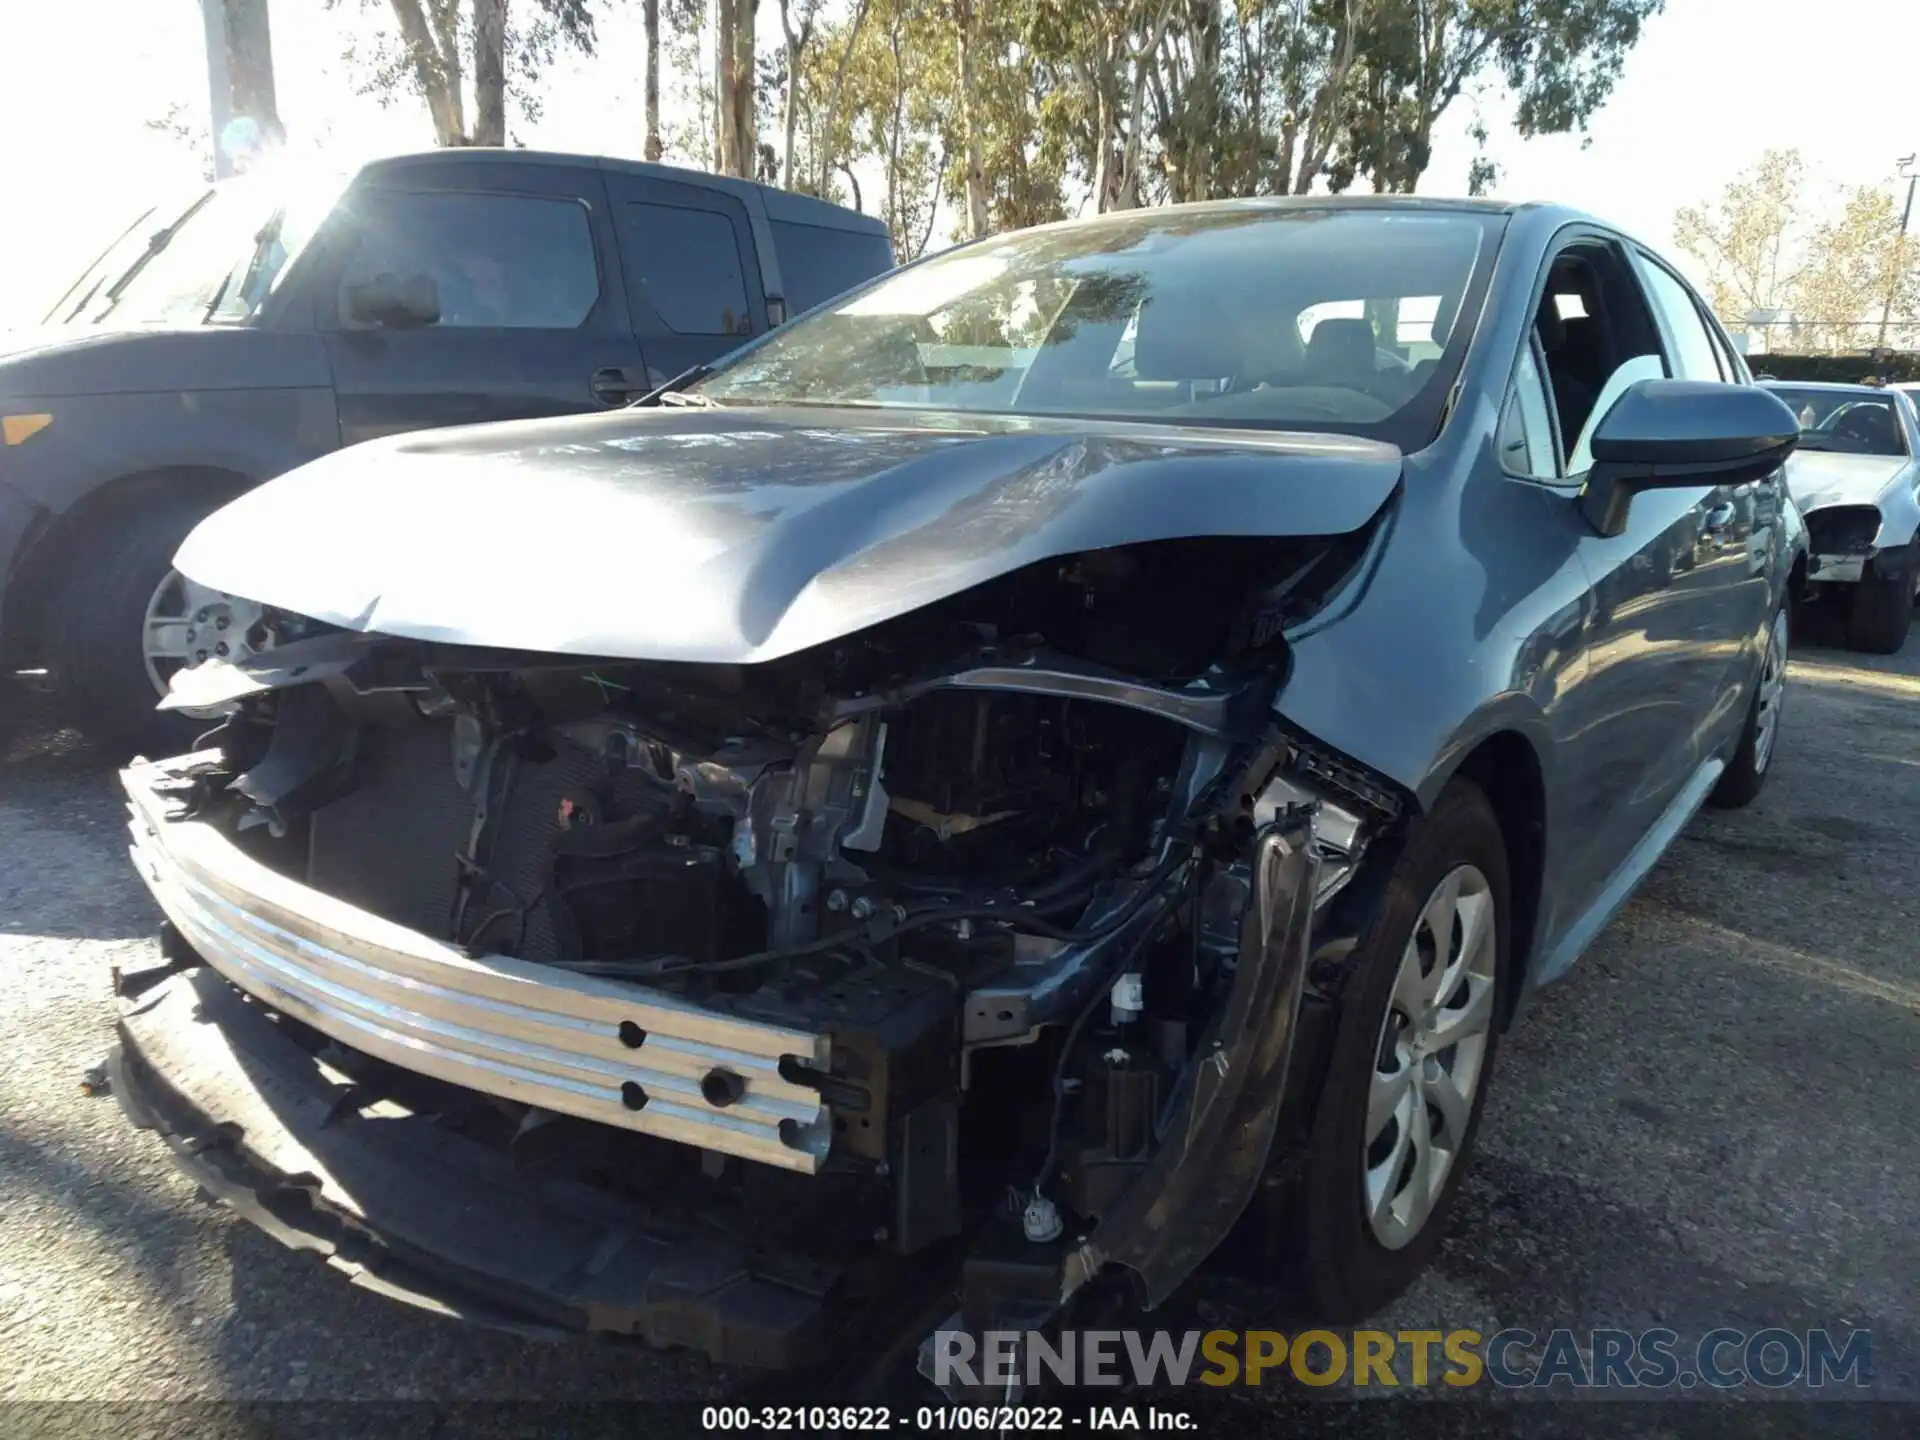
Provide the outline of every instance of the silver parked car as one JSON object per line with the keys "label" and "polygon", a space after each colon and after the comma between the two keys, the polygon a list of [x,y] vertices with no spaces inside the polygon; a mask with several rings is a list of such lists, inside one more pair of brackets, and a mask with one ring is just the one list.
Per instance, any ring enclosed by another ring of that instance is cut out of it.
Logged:
{"label": "silver parked car", "polygon": [[1846,638],[1850,648],[1878,653],[1896,653],[1906,640],[1920,576],[1920,417],[1913,395],[1904,390],[1863,385],[1772,382],[1769,387],[1795,411],[1801,426],[1800,444],[1787,466],[1789,489],[1808,526],[1810,552],[1806,592],[1812,597],[1846,605]]}

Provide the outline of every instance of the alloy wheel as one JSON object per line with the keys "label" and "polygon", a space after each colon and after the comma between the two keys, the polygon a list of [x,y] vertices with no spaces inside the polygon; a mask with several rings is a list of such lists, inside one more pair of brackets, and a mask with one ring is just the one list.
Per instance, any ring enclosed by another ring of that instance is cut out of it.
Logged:
{"label": "alloy wheel", "polygon": [[1451,870],[1430,893],[1406,943],[1381,1029],[1364,1133],[1363,1202],[1375,1238],[1387,1249],[1401,1249],[1417,1236],[1429,1218],[1464,1147],[1487,1057],[1496,988],[1497,951],[1493,892],[1485,875],[1470,863]]}
{"label": "alloy wheel", "polygon": [[[173,674],[216,657],[239,662],[269,647],[272,639],[261,606],[208,588],[171,569],[155,588],[146,608],[143,630],[143,654],[149,679],[158,695],[165,696]],[[191,710],[182,712],[194,718],[205,718],[216,712]]]}
{"label": "alloy wheel", "polygon": [[1778,724],[1785,691],[1788,645],[1788,619],[1783,607],[1776,616],[1770,632],[1760,676],[1753,747],[1754,769],[1762,773],[1767,768],[1778,731]]}

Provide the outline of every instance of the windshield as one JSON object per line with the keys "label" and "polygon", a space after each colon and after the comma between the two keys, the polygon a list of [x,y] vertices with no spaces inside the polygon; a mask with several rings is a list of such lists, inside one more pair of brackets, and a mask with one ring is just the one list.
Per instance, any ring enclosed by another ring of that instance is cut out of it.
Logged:
{"label": "windshield", "polygon": [[210,186],[183,210],[153,210],[129,232],[69,291],[48,322],[176,325],[237,324],[250,320],[333,204],[341,187],[338,182],[294,187],[274,182],[280,177],[254,176]]}
{"label": "windshield", "polygon": [[[42,319],[42,324],[57,325],[66,322],[88,307],[101,290],[128,270],[145,251],[151,235],[179,219],[188,207],[187,199],[175,196],[171,203],[148,205],[121,231],[93,263],[70,283]],[[192,202],[197,203],[206,193],[203,187],[192,195]]]}
{"label": "windshield", "polygon": [[1801,432],[1799,449],[1893,457],[1906,455],[1907,448],[1896,408],[1898,403],[1891,394],[1854,391],[1769,386],[1797,415]]}
{"label": "windshield", "polygon": [[1353,432],[1416,448],[1430,440],[1468,337],[1457,316],[1472,313],[1503,217],[1466,211],[1251,207],[1141,212],[1011,235],[961,249],[897,272],[772,334],[693,389],[721,404],[853,405]]}

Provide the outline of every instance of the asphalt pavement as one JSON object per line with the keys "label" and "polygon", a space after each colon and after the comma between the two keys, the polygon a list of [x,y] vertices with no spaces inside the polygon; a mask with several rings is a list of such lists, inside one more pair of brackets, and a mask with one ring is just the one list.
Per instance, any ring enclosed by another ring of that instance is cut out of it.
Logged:
{"label": "asphalt pavement", "polygon": [[[1434,1272],[1377,1323],[1383,1330],[1593,1327],[1871,1330],[1874,1396],[1920,1401],[1920,905],[1920,640],[1889,660],[1807,649],[1794,661],[1774,776],[1750,810],[1701,815],[1568,980],[1539,996],[1507,1039],[1464,1200]],[[112,1099],[82,1095],[79,1078],[109,1046],[109,967],[149,964],[156,913],[128,866],[110,759],[50,724],[35,696],[0,688],[0,1403],[42,1400],[585,1401],[736,1396],[743,1379],[696,1358],[606,1343],[543,1344],[464,1327],[354,1289],[311,1257],[290,1253],[200,1199],[155,1138],[130,1129]],[[1208,1325],[1257,1327],[1274,1323],[1259,1288],[1213,1273],[1193,1288],[1191,1311]],[[1366,1406],[1368,1433],[1424,1433],[1436,1406]],[[1230,1398],[1236,1415],[1300,1406],[1297,1392],[1268,1386]],[[477,1410],[462,1434],[491,1434],[490,1410]]]}

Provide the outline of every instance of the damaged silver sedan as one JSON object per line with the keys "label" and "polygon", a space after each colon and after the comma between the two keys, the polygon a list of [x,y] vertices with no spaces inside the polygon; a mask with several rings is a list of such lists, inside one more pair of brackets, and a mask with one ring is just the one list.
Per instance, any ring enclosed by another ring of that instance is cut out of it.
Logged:
{"label": "damaged silver sedan", "polygon": [[[756,1366],[806,1366],[858,1333],[1039,1328],[1098,1296],[1158,1305],[1225,1242],[1318,1317],[1356,1319],[1415,1279],[1444,1234],[1505,1029],[1525,992],[1565,971],[1702,802],[1744,803],[1764,781],[1778,731],[1796,529],[1778,479],[1794,417],[1749,379],[1687,372],[1713,321],[1654,257],[1595,223],[1548,208],[1322,201],[1218,203],[1105,218],[987,240],[892,273],[618,415],[406,436],[341,452],[263,487],[207,520],[178,555],[182,573],[270,609],[272,648],[182,673],[167,704],[226,713],[194,753],[127,768],[134,860],[167,916],[163,966],[123,976],[116,1091],[204,1184],[266,1229],[388,1295],[510,1328],[628,1333]],[[1602,384],[1565,359],[1548,315],[1575,293]],[[1700,516],[1731,508],[1730,534],[1702,549]]]}

